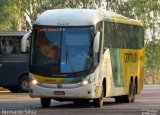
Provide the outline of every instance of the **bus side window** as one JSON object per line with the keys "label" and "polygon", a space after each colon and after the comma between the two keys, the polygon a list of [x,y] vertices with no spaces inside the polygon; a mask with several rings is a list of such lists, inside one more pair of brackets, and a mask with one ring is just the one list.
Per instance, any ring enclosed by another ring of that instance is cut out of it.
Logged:
{"label": "bus side window", "polygon": [[21,46],[20,45],[21,41],[21,37],[20,36],[12,38],[13,44],[13,54],[20,54],[21,52]]}
{"label": "bus side window", "polygon": [[104,34],[103,47],[103,54],[104,52],[107,47],[107,40],[108,36],[107,38],[108,32],[108,26],[106,25],[108,25],[105,21],[104,24]]}
{"label": "bus side window", "polygon": [[26,54],[27,53],[31,52],[30,51],[31,38],[31,36],[30,36],[27,41],[27,46],[26,44],[27,50]]}
{"label": "bus side window", "polygon": [[107,48],[116,48],[118,44],[118,40],[116,34],[117,31],[115,23],[107,22],[106,24],[105,22],[104,28],[105,26],[104,37],[104,46],[103,49],[104,47],[103,51],[104,50]]}
{"label": "bus side window", "polygon": [[112,23],[110,29],[111,29],[109,35],[109,43],[111,48],[115,48],[116,46],[116,41],[117,43],[115,36],[115,32],[116,34],[115,29],[115,25],[116,24]]}
{"label": "bus side window", "polygon": [[124,24],[120,24],[121,26],[120,25],[121,30],[120,28],[121,36],[121,48],[127,48],[127,43],[126,39],[127,41],[126,37],[125,26]]}
{"label": "bus side window", "polygon": [[2,38],[0,36],[0,54],[2,54]]}
{"label": "bus side window", "polygon": [[139,48],[143,48],[144,46],[144,31],[142,27],[140,27],[139,34]]}
{"label": "bus side window", "polygon": [[0,53],[3,54],[20,54],[21,52],[21,45],[20,47],[21,43],[21,38],[23,37],[19,36],[3,36],[0,40]]}
{"label": "bus side window", "polygon": [[0,42],[1,46],[0,44],[1,49],[0,47],[1,51],[1,53],[4,54],[12,54],[14,49],[13,45],[13,41],[12,41],[11,37],[7,37],[5,36],[3,37],[2,37]]}
{"label": "bus side window", "polygon": [[111,45],[112,43],[112,38],[111,40],[112,32],[112,23],[108,22],[106,22],[105,25],[105,30],[104,35],[105,33],[104,38],[105,36],[104,40],[105,38],[104,42],[105,40],[104,44],[104,47],[109,48],[113,45]]}

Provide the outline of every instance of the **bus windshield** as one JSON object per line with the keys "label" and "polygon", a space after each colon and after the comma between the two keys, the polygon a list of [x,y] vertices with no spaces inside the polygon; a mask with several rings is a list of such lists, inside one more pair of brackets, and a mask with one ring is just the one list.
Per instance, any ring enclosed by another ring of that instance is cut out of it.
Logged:
{"label": "bus windshield", "polygon": [[34,30],[33,46],[33,50],[31,54],[31,65],[36,65],[36,67],[41,68],[42,68],[48,72],[53,74],[56,73],[72,73],[84,71],[91,69],[92,69],[93,64],[92,43],[94,36],[93,27],[89,27],[71,28],[67,27],[63,28],[47,27],[35,27]]}

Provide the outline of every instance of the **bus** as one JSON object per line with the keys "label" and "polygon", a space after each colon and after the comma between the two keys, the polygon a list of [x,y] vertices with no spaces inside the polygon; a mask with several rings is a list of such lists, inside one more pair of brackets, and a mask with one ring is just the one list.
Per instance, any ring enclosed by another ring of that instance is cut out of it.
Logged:
{"label": "bus", "polygon": [[[124,102],[129,103],[134,102],[135,95],[141,92],[143,88],[144,76],[144,38],[143,25],[140,21],[127,18],[113,12],[88,9],[55,9],[53,10],[48,10],[41,14],[35,21],[32,33],[30,34],[31,38],[30,61],[29,68],[30,86],[29,90],[31,98],[40,98],[41,106],[44,107],[50,107],[51,99],[58,101],[73,101],[74,103],[81,102],[86,103],[92,101],[95,107],[102,107],[104,98],[106,97],[115,98],[116,103],[122,103]],[[25,52],[25,45],[21,45],[24,46],[21,51]],[[25,40],[24,40],[23,44],[25,44]],[[27,39],[27,37],[23,38]]]}
{"label": "bus", "polygon": [[29,82],[28,78],[29,74],[29,56],[28,52],[25,53],[21,52],[21,41],[22,37],[28,32],[12,31],[0,31],[0,87],[3,87],[8,89],[13,92],[27,92],[29,88]]}

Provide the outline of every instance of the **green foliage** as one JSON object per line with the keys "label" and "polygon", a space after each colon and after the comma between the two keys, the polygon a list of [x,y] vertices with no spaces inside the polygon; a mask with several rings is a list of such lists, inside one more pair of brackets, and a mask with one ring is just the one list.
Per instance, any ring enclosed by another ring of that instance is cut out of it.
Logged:
{"label": "green foliage", "polygon": [[10,0],[1,0],[0,3],[0,12],[1,10],[0,15],[0,30],[12,30],[10,29],[15,30],[17,29],[17,23],[18,23],[16,19],[16,15],[17,16],[13,9],[13,7]]}
{"label": "green foliage", "polygon": [[130,2],[122,0],[109,0],[109,5],[111,10],[120,14],[129,18],[134,18],[134,13],[132,5],[131,6]]}
{"label": "green foliage", "polygon": [[25,0],[21,1],[17,0],[13,0],[13,3],[15,7],[15,10],[19,13],[22,18],[23,16],[25,26],[26,28],[24,29],[28,30],[32,29],[34,22],[39,14],[40,14],[46,10],[51,9],[64,8],[64,6],[65,0],[60,0],[62,1],[56,0]]}
{"label": "green foliage", "polygon": [[[17,0],[13,0],[13,3],[15,7],[15,9],[22,18],[23,16],[25,26],[26,28],[24,29],[28,30],[32,29],[34,22],[38,15],[45,11],[45,10],[52,9],[70,8],[93,8],[94,4],[93,1],[89,0],[22,0],[24,1]],[[101,1],[102,0],[97,0],[96,3],[100,5]]]}
{"label": "green foliage", "polygon": [[150,42],[146,43],[145,48],[145,55],[146,53],[145,60],[145,66],[146,72],[151,73],[153,73],[154,71],[155,81],[156,83],[160,83],[160,50],[159,52],[160,48],[160,41],[157,42],[153,41],[148,41]]}
{"label": "green foliage", "polygon": [[152,71],[153,65],[153,58],[152,53],[154,48],[155,50],[156,44],[155,45],[154,41],[148,41],[150,42],[146,43],[145,48],[145,69],[149,70],[147,71]]}
{"label": "green foliage", "polygon": [[[100,7],[102,0],[72,0],[67,0],[65,7],[68,8],[81,8],[88,9],[86,8],[91,9],[95,8],[95,4],[98,6],[99,7]],[[94,3],[94,1],[96,2]]]}

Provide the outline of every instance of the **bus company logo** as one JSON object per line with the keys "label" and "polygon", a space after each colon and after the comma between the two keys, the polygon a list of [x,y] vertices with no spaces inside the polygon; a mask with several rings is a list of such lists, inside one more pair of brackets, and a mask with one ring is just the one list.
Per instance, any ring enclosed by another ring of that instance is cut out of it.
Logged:
{"label": "bus company logo", "polygon": [[127,63],[136,63],[137,61],[137,54],[136,53],[132,54],[134,53],[125,53],[124,56],[124,62]]}
{"label": "bus company logo", "polygon": [[62,84],[58,84],[57,87],[58,88],[62,88]]}

